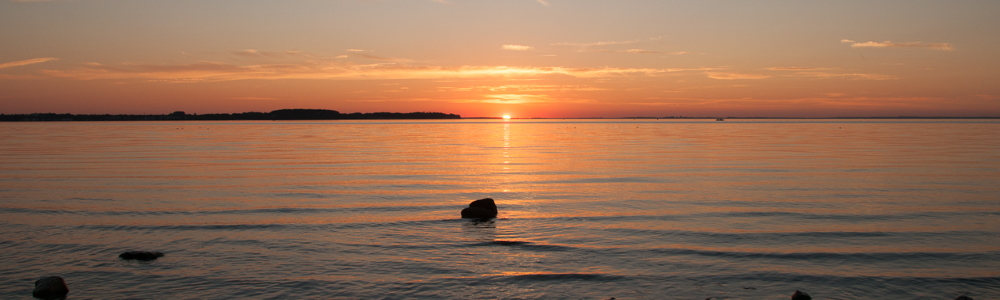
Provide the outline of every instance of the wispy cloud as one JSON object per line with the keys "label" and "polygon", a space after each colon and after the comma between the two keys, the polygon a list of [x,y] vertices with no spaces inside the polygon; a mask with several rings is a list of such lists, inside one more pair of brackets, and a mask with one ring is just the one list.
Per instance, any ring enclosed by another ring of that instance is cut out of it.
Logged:
{"label": "wispy cloud", "polygon": [[[370,53],[375,51],[369,50],[352,48],[344,50],[351,56],[358,57],[366,59],[383,61],[392,62],[412,62],[412,59],[400,58],[386,57],[375,55]],[[336,58],[345,58],[349,56],[341,55]]]}
{"label": "wispy cloud", "polygon": [[772,76],[768,75],[756,74],[743,74],[739,73],[717,72],[706,72],[707,76],[712,79],[729,80],[755,80],[771,78]]}
{"label": "wispy cloud", "polygon": [[489,86],[452,87],[439,87],[439,91],[462,92],[490,92],[515,93],[538,92],[551,92],[558,91],[562,92],[569,91],[602,91],[607,89],[584,85],[511,85]]}
{"label": "wispy cloud", "polygon": [[899,78],[895,76],[882,74],[854,73],[845,73],[823,72],[798,72],[792,75],[794,77],[800,77],[820,79],[837,79],[860,80],[874,80],[878,81],[885,80],[898,80]]}
{"label": "wispy cloud", "polygon": [[661,40],[665,37],[660,36],[646,39],[625,40],[613,41],[603,41],[582,43],[564,42],[549,44],[555,47],[563,47],[574,48],[578,52],[594,52],[615,53],[638,54],[662,54],[675,55],[694,54],[686,51],[674,51],[672,52],[653,50],[642,48],[638,48],[620,49],[625,45],[631,45],[638,46],[635,44],[642,44]]}
{"label": "wispy cloud", "polygon": [[625,53],[640,54],[654,54],[661,53],[663,52],[649,50],[641,49],[630,49],[626,50],[620,51]]}
{"label": "wispy cloud", "polygon": [[564,46],[585,48],[599,46],[618,45],[633,44],[638,43],[643,41],[641,40],[628,40],[626,41],[604,41],[585,43],[568,43],[570,42],[553,43],[552,46]]}
{"label": "wispy cloud", "polygon": [[607,52],[629,53],[630,54],[660,54],[677,55],[681,55],[692,54],[694,53],[683,51],[676,51],[670,52],[658,51],[642,49],[626,49],[628,50],[608,51]]}
{"label": "wispy cloud", "polygon": [[26,75],[28,74],[22,75],[0,74],[0,80],[21,80],[38,79],[42,78],[42,77],[35,75]]}
{"label": "wispy cloud", "polygon": [[492,95],[487,95],[485,100],[471,101],[472,102],[492,103],[503,104],[520,104],[531,103],[548,102],[552,101],[552,98],[546,95],[524,94],[496,94]]}
{"label": "wispy cloud", "polygon": [[544,6],[550,6],[550,3],[548,1],[544,0],[535,0],[539,3]]}
{"label": "wispy cloud", "polygon": [[794,71],[813,70],[822,70],[827,68],[807,67],[769,67],[771,68],[766,68],[767,70],[778,71]]}
{"label": "wispy cloud", "polygon": [[230,52],[233,54],[238,56],[249,57],[271,57],[290,56],[294,56],[302,54],[302,51],[285,51],[277,52],[261,51],[253,49],[247,49],[243,50]]}
{"label": "wispy cloud", "polygon": [[908,42],[898,43],[890,41],[878,42],[871,41],[865,42],[857,42],[853,40],[844,39],[840,42],[851,44],[851,48],[921,48],[948,51],[953,51],[954,49],[953,45],[949,43],[934,43],[912,42]]}
{"label": "wispy cloud", "polygon": [[535,48],[534,47],[522,45],[508,44],[504,44],[503,46],[502,44],[502,49],[506,50],[519,51],[525,51],[532,50]]}
{"label": "wispy cloud", "polygon": [[900,78],[891,75],[860,73],[850,73],[836,72],[834,68],[811,67],[772,67],[766,69],[773,71],[787,71],[791,73],[785,73],[784,77],[793,77],[819,79],[838,79],[861,80],[896,80]]}
{"label": "wispy cloud", "polygon": [[580,78],[596,78],[638,76],[655,76],[671,72],[677,72],[708,69],[610,68],[521,67],[501,66],[448,66],[416,65],[397,63],[355,64],[335,60],[323,62],[313,61],[298,63],[275,64],[239,65],[208,61],[186,64],[153,64],[127,63],[116,65],[108,65],[96,63],[88,63],[77,68],[66,70],[43,70],[42,73],[49,76],[85,80],[112,79],[132,79],[176,82],[223,81],[261,79],[265,80],[288,79],[315,79],[348,80],[381,79],[423,79],[503,77],[514,78],[535,78],[545,76],[568,76]]}
{"label": "wispy cloud", "polygon": [[37,58],[18,61],[4,63],[0,63],[0,69],[15,67],[28,65],[42,63],[55,60],[58,60],[58,58],[50,57],[46,57],[44,58]]}
{"label": "wispy cloud", "polygon": [[368,59],[384,61],[394,61],[394,59],[390,58],[373,55],[364,53],[355,53],[354,56]]}

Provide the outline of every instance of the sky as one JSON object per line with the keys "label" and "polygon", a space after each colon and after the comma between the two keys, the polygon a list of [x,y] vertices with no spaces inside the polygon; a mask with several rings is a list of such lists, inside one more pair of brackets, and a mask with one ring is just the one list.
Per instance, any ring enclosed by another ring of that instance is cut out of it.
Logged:
{"label": "sky", "polygon": [[296,108],[332,109],[342,112],[445,112],[470,117],[560,118],[701,116],[716,117],[977,116],[1000,117],[1000,1],[852,0],[823,1],[721,0],[76,0],[0,0],[0,113],[165,114],[180,110],[189,113],[231,113]]}

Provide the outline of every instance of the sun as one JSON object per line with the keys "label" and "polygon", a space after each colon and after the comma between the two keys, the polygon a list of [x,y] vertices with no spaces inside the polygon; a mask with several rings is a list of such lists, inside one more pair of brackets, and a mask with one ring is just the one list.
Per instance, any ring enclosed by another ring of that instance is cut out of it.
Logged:
{"label": "sun", "polygon": [[501,117],[505,120],[510,120],[511,118],[511,116],[509,115],[504,115]]}

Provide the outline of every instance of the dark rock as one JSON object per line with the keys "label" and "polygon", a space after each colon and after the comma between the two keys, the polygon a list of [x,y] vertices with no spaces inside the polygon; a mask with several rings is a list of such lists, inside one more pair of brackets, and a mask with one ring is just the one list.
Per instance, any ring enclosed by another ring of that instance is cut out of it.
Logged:
{"label": "dark rock", "polygon": [[65,299],[69,291],[67,286],[63,278],[58,276],[50,276],[38,279],[35,283],[35,287],[32,293],[33,297],[46,300]]}
{"label": "dark rock", "polygon": [[973,298],[963,295],[958,297],[954,300],[973,300]]}
{"label": "dark rock", "polygon": [[461,212],[461,218],[471,218],[484,219],[495,218],[498,213],[497,208],[493,199],[491,198],[485,198],[483,199],[476,200],[470,203],[468,208],[463,209]]}
{"label": "dark rock", "polygon": [[791,297],[791,300],[812,300],[812,298],[807,294],[798,290],[796,290]]}
{"label": "dark rock", "polygon": [[130,260],[136,260],[147,261],[154,260],[160,257],[164,257],[164,254],[160,252],[136,251],[130,251],[119,254],[119,257],[123,259]]}

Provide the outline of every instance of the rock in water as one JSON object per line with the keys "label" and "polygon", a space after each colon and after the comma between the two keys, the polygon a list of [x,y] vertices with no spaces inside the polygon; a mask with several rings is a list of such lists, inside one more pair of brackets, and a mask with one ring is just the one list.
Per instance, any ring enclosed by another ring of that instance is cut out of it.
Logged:
{"label": "rock in water", "polygon": [[123,259],[130,260],[136,260],[147,261],[154,260],[160,257],[164,257],[164,254],[160,252],[136,251],[130,251],[119,254],[119,257]]}
{"label": "rock in water", "polygon": [[973,300],[973,298],[963,295],[958,297],[954,300]]}
{"label": "rock in water", "polygon": [[44,277],[37,280],[32,295],[36,298],[47,300],[64,299],[67,295],[69,291],[67,286],[63,278],[59,276],[52,276],[48,277]]}
{"label": "rock in water", "polygon": [[791,297],[791,300],[812,300],[812,298],[807,294],[798,290],[796,290]]}
{"label": "rock in water", "polygon": [[483,199],[476,200],[470,203],[468,208],[463,209],[461,212],[461,218],[473,218],[484,219],[495,218],[498,213],[497,208],[493,199],[491,198],[485,198]]}

